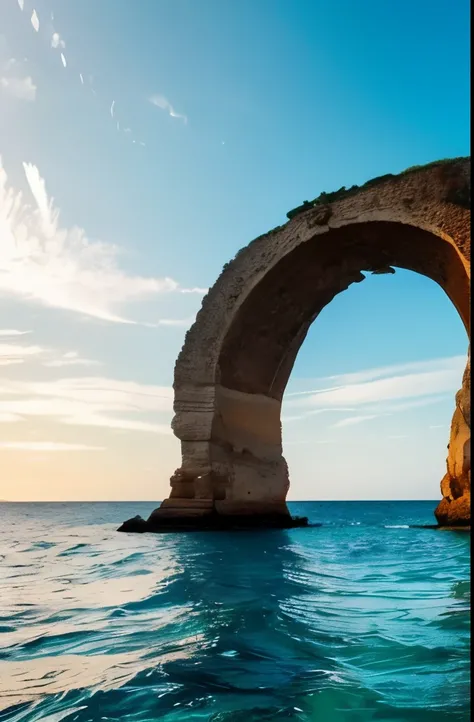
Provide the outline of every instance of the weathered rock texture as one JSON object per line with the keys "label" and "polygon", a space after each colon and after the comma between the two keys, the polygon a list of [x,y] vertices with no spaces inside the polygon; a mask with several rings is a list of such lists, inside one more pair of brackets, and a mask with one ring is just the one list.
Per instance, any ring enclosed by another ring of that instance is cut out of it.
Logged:
{"label": "weathered rock texture", "polygon": [[[282,453],[280,412],[283,394],[299,349],[311,324],[338,293],[364,280],[363,271],[391,272],[393,266],[409,269],[434,279],[445,291],[457,309],[469,335],[470,259],[470,159],[458,159],[428,165],[397,176],[373,181],[362,188],[321,197],[315,205],[307,204],[290,213],[291,221],[252,242],[229,263],[208,294],[178,358],[175,369],[175,393],[173,429],[182,446],[182,467],[172,476],[170,497],[149,518],[156,528],[170,520],[189,523],[210,515],[232,518],[250,516],[255,520],[290,516],[285,501],[289,486],[288,468]],[[457,396],[450,441],[447,473],[442,482],[443,499],[435,513],[442,525],[470,524],[470,423],[469,402],[470,368],[468,363],[461,391]]]}
{"label": "weathered rock texture", "polygon": [[462,388],[456,395],[456,406],[452,421],[447,463],[447,471],[441,483],[441,490],[443,497],[435,512],[438,523],[443,526],[459,526],[470,525],[470,489],[471,473],[470,450],[470,351],[468,361],[464,374]]}

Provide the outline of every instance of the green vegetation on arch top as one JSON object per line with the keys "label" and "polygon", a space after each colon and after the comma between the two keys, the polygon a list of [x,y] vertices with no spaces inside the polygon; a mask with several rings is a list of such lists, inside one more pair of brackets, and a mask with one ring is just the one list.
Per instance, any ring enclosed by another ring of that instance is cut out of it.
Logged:
{"label": "green vegetation on arch top", "polygon": [[417,171],[446,164],[453,163],[465,159],[461,157],[455,158],[437,160],[424,165],[411,166],[398,174],[387,174],[373,178],[361,186],[355,185],[349,188],[343,187],[336,191],[328,193],[322,192],[318,197],[311,201],[304,201],[303,204],[289,211],[286,215],[290,220],[301,213],[320,205],[326,205],[350,196],[355,194],[360,191],[365,190],[395,178]]}

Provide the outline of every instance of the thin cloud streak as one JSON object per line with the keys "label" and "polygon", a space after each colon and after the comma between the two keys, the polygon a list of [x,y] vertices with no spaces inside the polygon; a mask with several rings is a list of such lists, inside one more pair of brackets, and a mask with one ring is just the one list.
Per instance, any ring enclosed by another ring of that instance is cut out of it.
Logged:
{"label": "thin cloud streak", "polygon": [[[310,395],[339,389],[344,386],[362,383],[374,380],[381,378],[412,373],[426,372],[432,370],[444,370],[449,367],[457,370],[466,363],[466,357],[461,355],[456,356],[437,358],[423,361],[409,362],[402,364],[390,365],[383,367],[372,368],[351,373],[335,375],[314,380],[325,384],[324,388],[319,388],[289,393],[285,394],[285,398]],[[327,380],[336,381],[338,385],[326,386]]]}
{"label": "thin cloud streak", "polygon": [[34,359],[41,356],[46,358],[41,365],[52,368],[59,368],[67,366],[84,366],[88,367],[101,365],[100,361],[81,357],[77,351],[69,351],[58,355],[57,351],[36,345],[24,345],[13,343],[6,343],[1,341],[2,337],[10,338],[29,333],[12,330],[0,331],[0,365],[9,365],[23,363],[29,359]]}
{"label": "thin cloud streak", "polygon": [[[24,419],[30,417],[44,417],[65,425],[88,426],[171,435],[171,422],[173,399],[173,390],[169,387],[159,387],[99,377],[62,378],[54,381],[31,382],[7,380],[0,383],[0,414],[13,414]],[[157,421],[142,417],[151,414],[164,414],[166,419]]]}
{"label": "thin cloud streak", "polygon": [[442,359],[436,359],[425,362],[419,362],[403,365],[404,374],[379,378],[382,373],[380,369],[374,369],[347,375],[346,378],[369,379],[376,379],[358,383],[353,383],[313,393],[303,398],[289,401],[290,406],[309,407],[325,407],[358,406],[372,403],[389,402],[450,393],[459,385],[461,377],[466,361],[464,355]]}
{"label": "thin cloud streak", "polygon": [[23,360],[28,357],[33,356],[37,356],[44,353],[46,351],[42,347],[35,345],[23,346],[19,344],[7,343],[0,343],[0,361],[5,360],[7,361],[13,359]]}
{"label": "thin cloud streak", "polygon": [[67,443],[46,441],[40,442],[18,441],[20,442],[0,442],[0,449],[16,451],[49,452],[80,451],[104,451],[106,447],[101,447],[82,444]]}
{"label": "thin cloud streak", "polygon": [[43,363],[43,366],[51,368],[59,368],[71,366],[83,366],[88,367],[101,365],[100,361],[80,357],[77,352],[66,352],[59,357]]}
{"label": "thin cloud streak", "polygon": [[180,327],[188,327],[194,322],[195,318],[190,318],[186,319],[161,319],[158,323],[159,326]]}
{"label": "thin cloud streak", "polygon": [[355,408],[351,407],[345,407],[335,408],[330,407],[326,408],[322,408],[308,411],[304,413],[296,415],[292,415],[288,416],[284,415],[282,418],[282,422],[286,423],[298,421],[306,419],[309,417],[326,413],[331,413],[352,412],[356,410]]}
{"label": "thin cloud streak", "polygon": [[334,391],[343,387],[339,386],[333,386],[329,387],[320,389],[315,389],[307,390],[299,392],[292,392],[285,395],[285,398],[296,397],[301,396],[305,396],[327,392]]}
{"label": "thin cloud streak", "polygon": [[32,209],[23,199],[23,195],[9,187],[7,175],[0,162],[0,232],[2,239],[0,250],[0,291],[54,308],[70,311],[109,322],[135,325],[141,322],[124,317],[116,310],[125,304],[151,296],[173,293],[202,295],[204,288],[184,288],[170,277],[156,278],[130,275],[117,265],[118,249],[113,244],[88,239],[83,229],[76,227],[65,229],[60,227],[58,210],[47,193],[45,183],[37,168],[30,164],[23,164],[27,182],[35,203]]}
{"label": "thin cloud streak", "polygon": [[301,439],[290,441],[284,441],[284,447],[290,446],[301,445],[309,445],[307,444],[316,445],[325,445],[335,443],[335,439],[326,439],[324,440],[312,438],[310,439]]}
{"label": "thin cloud streak", "polygon": [[187,116],[176,112],[171,104],[166,97],[158,94],[154,94],[149,98],[149,102],[156,107],[166,111],[170,116],[174,118],[183,120],[184,124],[187,124]]}
{"label": "thin cloud streak", "polygon": [[[335,380],[351,380],[359,383],[350,384],[300,392],[285,396],[284,405],[285,410],[291,410],[281,418],[283,423],[303,421],[314,415],[332,412],[349,412],[353,414],[337,421],[331,428],[344,428],[377,418],[437,404],[453,396],[459,385],[466,361],[465,356],[455,356],[365,370],[332,377]],[[390,376],[395,371],[401,375]],[[323,385],[328,379],[321,379]]]}
{"label": "thin cloud streak", "polygon": [[181,293],[186,294],[195,294],[202,295],[206,294],[209,290],[209,288],[199,287],[194,287],[192,288],[182,288],[178,289]]}
{"label": "thin cloud streak", "polygon": [[143,323],[142,325],[150,328],[169,327],[184,327],[189,328],[194,322],[196,317],[194,316],[183,319],[160,319],[154,323]]}
{"label": "thin cloud streak", "polygon": [[341,385],[356,384],[372,381],[377,379],[416,373],[425,373],[429,371],[444,370],[447,368],[452,368],[456,369],[466,364],[466,356],[458,356],[438,358],[392,365],[364,370],[352,373],[337,375],[328,378],[335,381]]}
{"label": "thin cloud streak", "polygon": [[372,414],[370,415],[362,415],[358,416],[348,417],[339,421],[332,425],[332,428],[339,428],[344,427],[351,426],[362,423],[366,421],[372,420],[380,417],[380,414]]}

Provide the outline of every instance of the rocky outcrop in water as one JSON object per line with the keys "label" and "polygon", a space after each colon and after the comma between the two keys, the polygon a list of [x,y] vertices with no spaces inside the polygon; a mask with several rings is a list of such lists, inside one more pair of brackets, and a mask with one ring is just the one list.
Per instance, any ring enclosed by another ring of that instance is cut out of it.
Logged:
{"label": "rocky outcrop in water", "polygon": [[155,510],[146,521],[138,515],[124,522],[116,531],[132,533],[143,533],[148,532],[155,533],[193,531],[236,531],[265,528],[270,529],[285,529],[308,526],[308,517],[295,517],[269,514],[258,516],[252,515],[230,516],[223,516],[211,511],[206,515],[186,514],[185,509],[173,516],[159,514],[159,510]]}
{"label": "rocky outcrop in water", "polygon": [[471,478],[470,443],[470,352],[467,365],[464,373],[462,387],[456,395],[456,409],[452,420],[447,462],[447,471],[441,482],[441,491],[443,498],[435,512],[438,523],[443,526],[470,526],[470,484]]}

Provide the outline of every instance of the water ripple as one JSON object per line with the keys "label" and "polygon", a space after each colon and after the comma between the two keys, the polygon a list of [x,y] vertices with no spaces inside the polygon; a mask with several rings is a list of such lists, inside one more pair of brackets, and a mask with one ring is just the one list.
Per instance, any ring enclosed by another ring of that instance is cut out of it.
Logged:
{"label": "water ripple", "polygon": [[241,722],[291,720],[327,720],[331,722],[464,722],[468,721],[470,612],[469,536],[411,527],[430,523],[433,504],[421,502],[371,504],[295,504],[294,514],[307,515],[315,525],[308,529],[240,534],[125,535],[114,532],[118,522],[139,512],[145,517],[154,505],[84,504],[56,505],[2,505],[0,599],[0,722],[93,722],[101,720]]}

